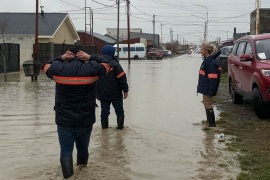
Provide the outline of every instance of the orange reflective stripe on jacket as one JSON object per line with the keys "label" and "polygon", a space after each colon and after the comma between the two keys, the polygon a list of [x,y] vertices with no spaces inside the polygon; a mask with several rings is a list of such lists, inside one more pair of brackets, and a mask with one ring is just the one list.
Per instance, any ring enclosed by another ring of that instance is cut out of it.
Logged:
{"label": "orange reflective stripe on jacket", "polygon": [[200,69],[199,74],[204,75],[205,75],[205,71],[201,70]]}
{"label": "orange reflective stripe on jacket", "polygon": [[218,78],[218,74],[208,74],[208,78],[214,78],[214,79]]}
{"label": "orange reflective stripe on jacket", "polygon": [[105,67],[106,71],[106,75],[110,70],[111,68],[109,64],[104,63],[100,63]]}
{"label": "orange reflective stripe on jacket", "polygon": [[46,74],[47,71],[51,65],[52,64],[45,64],[43,70],[44,73]]}
{"label": "orange reflective stripe on jacket", "polygon": [[117,74],[117,78],[119,78],[123,76],[124,74],[125,76],[125,72],[124,71],[118,75]]}
{"label": "orange reflective stripe on jacket", "polygon": [[84,77],[67,77],[57,76],[53,76],[53,78],[56,83],[68,85],[82,85],[91,84],[98,80],[99,78],[98,76]]}

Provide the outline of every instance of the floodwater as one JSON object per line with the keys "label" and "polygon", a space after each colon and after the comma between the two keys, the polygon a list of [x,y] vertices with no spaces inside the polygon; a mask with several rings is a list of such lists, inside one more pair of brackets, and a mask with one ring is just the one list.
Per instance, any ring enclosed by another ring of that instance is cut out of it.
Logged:
{"label": "floodwater", "polygon": [[[125,130],[116,130],[116,117],[112,107],[109,123],[110,128],[105,130],[101,129],[99,120],[100,108],[97,108],[97,120],[91,137],[88,169],[79,170],[76,166],[76,150],[74,150],[74,156],[75,179],[84,180],[92,179],[117,180],[137,180],[152,179],[156,180],[223,179],[235,179],[240,170],[235,155],[226,150],[226,143],[218,141],[217,134],[214,130],[208,131],[202,131],[201,121],[206,119],[204,109],[201,101],[202,97],[196,93],[198,70],[201,63],[200,55],[185,55],[161,60],[132,60],[130,65],[125,61],[120,61],[127,75],[130,88],[129,97],[124,101],[125,115]],[[59,146],[54,118],[54,91],[55,83],[41,74],[37,82],[33,82],[21,72],[16,74],[8,74],[8,81],[4,82],[3,74],[0,78],[0,161],[0,179],[7,180],[27,179],[46,180],[63,179],[59,159]],[[226,134],[224,139],[228,140]]]}

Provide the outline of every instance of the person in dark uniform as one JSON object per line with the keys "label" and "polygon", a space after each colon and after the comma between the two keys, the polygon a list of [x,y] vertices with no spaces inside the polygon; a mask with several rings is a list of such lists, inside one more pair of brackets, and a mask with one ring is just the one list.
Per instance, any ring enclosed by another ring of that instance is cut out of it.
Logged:
{"label": "person in dark uniform", "polygon": [[98,81],[97,82],[97,97],[101,104],[101,123],[102,129],[105,129],[109,127],[109,123],[110,105],[112,104],[115,110],[115,112],[117,116],[117,129],[123,130],[124,126],[124,121],[125,117],[123,105],[123,99],[127,99],[129,90],[126,74],[123,70],[123,69],[119,63],[114,57],[115,53],[115,49],[112,45],[107,45],[102,48],[102,58],[107,60],[112,64],[113,68],[105,75],[101,75]]}
{"label": "person in dark uniform", "polygon": [[76,144],[77,152],[77,165],[82,166],[86,166],[87,164],[89,155],[88,150],[93,125],[95,121],[96,93],[96,82],[100,75],[108,73],[108,72],[111,67],[106,60],[94,55],[89,55],[77,47],[69,50],[64,54],[50,61],[42,67],[43,72],[45,73],[47,77],[53,79],[56,83],[55,104],[54,108],[55,112],[55,121],[57,125],[57,129],[60,146],[60,161],[64,178],[69,178],[74,174],[73,167],[73,160],[72,155],[74,147],[74,143]]}
{"label": "person in dark uniform", "polygon": [[197,89],[197,93],[201,93],[203,96],[203,102],[206,112],[207,119],[207,123],[209,127],[216,127],[214,110],[213,109],[213,98],[217,93],[219,85],[220,79],[221,69],[216,58],[220,55],[220,51],[216,52],[216,47],[210,43],[206,43],[208,44],[203,44],[201,48],[201,53],[203,57],[203,61],[200,67],[199,73],[199,77]]}

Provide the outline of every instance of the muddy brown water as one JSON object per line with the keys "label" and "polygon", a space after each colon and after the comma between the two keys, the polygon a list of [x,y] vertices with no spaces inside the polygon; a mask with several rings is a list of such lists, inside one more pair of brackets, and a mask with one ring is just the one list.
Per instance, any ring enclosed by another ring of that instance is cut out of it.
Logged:
{"label": "muddy brown water", "polygon": [[[200,55],[185,55],[161,60],[144,60],[132,61],[130,66],[127,61],[120,61],[127,75],[130,88],[129,97],[124,102],[126,118],[126,128],[122,131],[116,130],[116,117],[112,108],[109,122],[110,128],[106,130],[101,129],[99,120],[100,108],[97,108],[97,120],[92,135],[89,149],[90,153],[88,169],[80,171],[75,165],[76,150],[74,150],[75,179],[106,179],[119,180],[132,179],[136,180],[147,179],[169,180],[174,179],[235,179],[240,170],[235,155],[227,151],[225,143],[219,142],[215,131],[202,131],[201,121],[206,119],[200,95],[197,96],[196,90],[198,75],[198,71],[201,61]],[[53,111],[55,83],[41,74],[36,82],[30,82],[30,77],[24,77],[24,72],[12,74],[8,74],[8,81],[4,82],[3,74],[0,78],[0,160],[0,180],[33,179],[39,180],[52,179],[63,179],[59,161],[59,148]],[[226,140],[230,139],[225,135]]]}

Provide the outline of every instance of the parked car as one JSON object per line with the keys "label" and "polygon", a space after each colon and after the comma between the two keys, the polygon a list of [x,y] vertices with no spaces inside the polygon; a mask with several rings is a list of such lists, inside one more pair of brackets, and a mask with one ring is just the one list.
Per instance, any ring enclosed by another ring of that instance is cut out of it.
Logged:
{"label": "parked car", "polygon": [[243,102],[243,97],[252,99],[253,108],[257,116],[262,119],[270,117],[270,34],[262,34],[260,35],[248,35],[241,38],[236,41],[234,45],[231,53],[228,58],[228,67],[229,87],[229,91],[231,95],[232,102],[236,104]]}
{"label": "parked car", "polygon": [[226,46],[224,47],[223,47],[219,50],[221,50],[221,53],[219,57],[217,58],[220,65],[222,69],[222,72],[228,72],[228,66],[227,59],[232,50],[233,46]]}
{"label": "parked car", "polygon": [[167,57],[172,56],[172,54],[170,50],[163,50],[163,57]]}
{"label": "parked car", "polygon": [[163,51],[161,49],[155,48],[151,48],[147,54],[147,57],[148,61],[150,59],[161,59],[162,61],[163,55]]}

